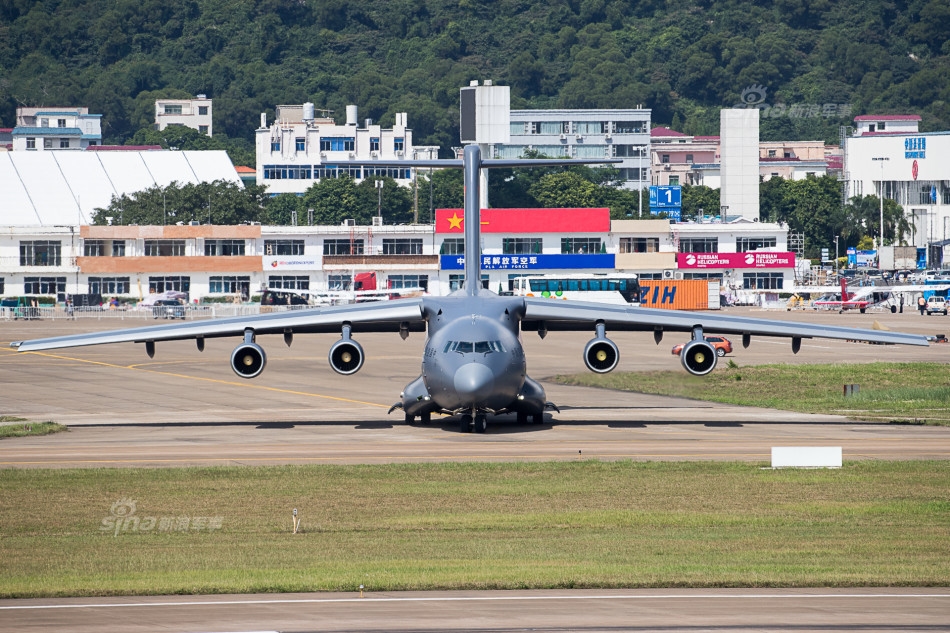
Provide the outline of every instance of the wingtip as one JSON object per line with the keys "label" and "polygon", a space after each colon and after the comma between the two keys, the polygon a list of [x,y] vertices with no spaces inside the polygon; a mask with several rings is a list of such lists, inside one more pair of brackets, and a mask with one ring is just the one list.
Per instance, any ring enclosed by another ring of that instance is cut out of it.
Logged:
{"label": "wingtip", "polygon": [[18,348],[22,345],[23,341],[15,341],[10,343],[10,347],[16,349],[20,349]]}

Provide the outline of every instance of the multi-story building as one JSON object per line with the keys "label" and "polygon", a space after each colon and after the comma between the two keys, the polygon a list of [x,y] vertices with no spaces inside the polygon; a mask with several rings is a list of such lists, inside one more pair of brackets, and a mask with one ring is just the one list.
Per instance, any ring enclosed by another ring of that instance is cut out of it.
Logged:
{"label": "multi-story building", "polygon": [[155,128],[162,131],[169,125],[180,125],[194,129],[209,136],[213,136],[212,109],[212,100],[207,98],[205,94],[198,94],[195,99],[161,99],[155,101]]}
{"label": "multi-story building", "polygon": [[[908,244],[923,247],[931,246],[928,253],[928,265],[932,267],[950,267],[950,260],[945,260],[942,250],[950,243],[950,174],[946,166],[950,163],[950,132],[918,132],[919,115],[864,115],[855,117],[856,127],[854,135],[845,137],[843,170],[847,197],[873,195],[893,200],[902,206],[911,228],[911,234],[904,237]],[[884,234],[884,241],[889,244],[897,236]]]}
{"label": "multi-story building", "polygon": [[[346,106],[346,124],[338,126],[327,111],[317,112],[311,102],[300,105],[282,105],[276,107],[276,121],[267,126],[266,116],[262,114],[261,126],[256,132],[257,184],[268,186],[268,193],[303,193],[312,185],[322,179],[349,175],[358,181],[375,176],[390,176],[401,185],[408,185],[415,177],[415,168],[373,165],[376,160],[437,159],[439,148],[435,146],[414,146],[407,113],[397,113],[394,128],[385,129],[368,118],[361,129],[357,122],[357,105]],[[361,164],[341,166],[334,161],[360,161]]]}
{"label": "multi-story building", "polygon": [[[445,295],[459,288],[464,272],[464,220],[460,209],[439,209],[435,225],[375,226],[214,226],[210,225],[9,227],[0,233],[0,295],[43,295],[65,300],[66,295],[91,293],[139,298],[171,290],[187,293],[192,300],[207,297],[252,297],[264,288],[323,291],[352,289],[358,275],[374,272],[379,289],[421,288],[434,295]],[[513,278],[526,275],[631,272],[645,279],[708,279],[736,292],[787,289],[794,283],[795,255],[787,252],[787,230],[782,226],[747,222],[724,224],[671,223],[666,220],[610,220],[608,209],[489,209],[482,211],[482,284],[493,290],[511,290]]]}
{"label": "multi-story building", "polygon": [[13,151],[73,150],[78,150],[101,144],[101,114],[89,114],[87,107],[24,107],[17,109],[16,127],[11,132]]}
{"label": "multi-story building", "polygon": [[649,157],[651,109],[611,110],[510,110],[510,136],[508,144],[491,146],[489,155],[498,158],[520,158],[529,150],[551,158],[574,158],[578,159],[607,158],[620,158],[622,162],[613,166],[619,170],[624,189],[636,190],[648,187],[650,183],[650,162]]}

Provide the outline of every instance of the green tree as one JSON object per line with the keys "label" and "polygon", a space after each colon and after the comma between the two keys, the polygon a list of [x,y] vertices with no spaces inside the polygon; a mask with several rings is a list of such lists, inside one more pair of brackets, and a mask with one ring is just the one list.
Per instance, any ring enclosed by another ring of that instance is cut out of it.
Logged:
{"label": "green tree", "polygon": [[558,207],[593,207],[597,197],[597,186],[574,172],[564,172],[562,173],[545,175],[528,191],[539,203],[543,207],[553,208]]}

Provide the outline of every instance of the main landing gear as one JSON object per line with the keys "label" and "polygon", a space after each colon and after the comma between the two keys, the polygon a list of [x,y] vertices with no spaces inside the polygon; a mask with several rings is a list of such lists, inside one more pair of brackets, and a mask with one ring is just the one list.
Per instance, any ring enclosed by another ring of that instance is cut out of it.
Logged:
{"label": "main landing gear", "polygon": [[483,413],[476,413],[474,417],[470,414],[462,414],[460,421],[460,432],[468,432],[473,429],[475,433],[484,433],[487,429],[487,416]]}

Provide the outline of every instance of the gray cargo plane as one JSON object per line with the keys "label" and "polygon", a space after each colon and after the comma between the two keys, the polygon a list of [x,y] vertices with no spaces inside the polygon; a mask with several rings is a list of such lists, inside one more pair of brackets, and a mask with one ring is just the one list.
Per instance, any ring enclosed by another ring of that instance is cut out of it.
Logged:
{"label": "gray cargo plane", "polygon": [[519,160],[483,160],[478,145],[468,145],[461,160],[400,161],[399,166],[464,168],[464,288],[444,297],[426,296],[371,303],[306,309],[296,311],[67,336],[11,343],[21,352],[120,342],[144,343],[148,356],[154,356],[156,342],[194,339],[200,352],[207,338],[238,336],[243,338],[231,355],[230,364],[237,376],[254,379],[266,366],[266,353],[256,341],[258,335],[279,334],[289,346],[297,333],[340,333],[342,337],[329,348],[329,365],[340,374],[353,375],[364,365],[364,350],[352,335],[364,332],[398,332],[404,339],[412,332],[427,332],[420,376],[408,384],[390,411],[401,408],[407,422],[430,420],[433,413],[458,415],[461,431],[485,432],[488,414],[515,413],[519,422],[541,422],[546,409],[557,409],[547,401],[543,387],[527,375],[527,363],[520,333],[534,331],[543,338],[549,331],[591,331],[593,336],[583,349],[583,360],[590,371],[603,374],[614,369],[619,361],[619,347],[605,335],[607,331],[651,331],[657,344],[666,331],[692,333],[680,356],[685,371],[701,377],[716,368],[717,354],[704,337],[706,332],[739,335],[747,348],[753,335],[790,338],[792,351],[798,353],[803,338],[846,339],[888,344],[928,345],[925,337],[902,333],[805,324],[722,315],[578,302],[556,302],[542,298],[501,296],[480,286],[479,169],[615,161]]}

